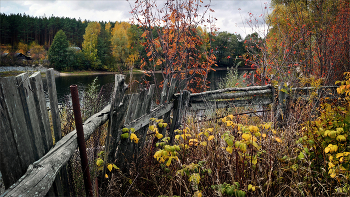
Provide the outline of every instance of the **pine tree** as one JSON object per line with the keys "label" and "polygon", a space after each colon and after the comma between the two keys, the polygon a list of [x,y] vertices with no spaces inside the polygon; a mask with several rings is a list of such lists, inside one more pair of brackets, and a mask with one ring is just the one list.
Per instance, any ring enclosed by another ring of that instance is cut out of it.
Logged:
{"label": "pine tree", "polygon": [[64,70],[67,64],[67,60],[66,57],[67,53],[67,49],[69,44],[67,40],[67,38],[63,30],[59,30],[56,34],[54,38],[53,42],[49,50],[49,52],[48,57],[51,64],[56,70]]}

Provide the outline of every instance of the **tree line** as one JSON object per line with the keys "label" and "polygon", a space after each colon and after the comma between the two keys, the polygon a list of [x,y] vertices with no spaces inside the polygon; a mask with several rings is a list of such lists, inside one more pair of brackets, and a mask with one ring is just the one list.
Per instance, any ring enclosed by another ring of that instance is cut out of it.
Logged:
{"label": "tree line", "polygon": [[[39,17],[35,17],[24,14],[11,14],[7,15],[1,12],[0,17],[1,25],[0,30],[1,52],[19,52],[25,54],[30,50],[30,55],[34,61],[38,61],[48,59],[48,51],[52,46],[55,36],[58,31],[62,30],[68,43],[68,47],[59,54],[65,59],[64,64],[57,65],[57,69],[62,70],[82,70],[86,69],[115,71],[126,69],[132,67],[141,68],[142,62],[147,64],[145,68],[151,68],[152,64],[147,55],[147,46],[141,44],[147,41],[141,36],[146,30],[138,25],[125,22],[95,22],[65,17],[45,16]],[[244,40],[240,35],[226,32],[216,32],[212,34],[203,30],[201,27],[197,27],[195,33],[201,34],[206,36],[208,40],[207,49],[212,49],[213,53],[216,57],[216,63],[220,66],[226,67],[236,65],[241,61],[246,53],[244,41],[257,34],[248,35]],[[151,31],[155,38],[159,37],[156,27]],[[77,47],[82,49],[80,52]]]}

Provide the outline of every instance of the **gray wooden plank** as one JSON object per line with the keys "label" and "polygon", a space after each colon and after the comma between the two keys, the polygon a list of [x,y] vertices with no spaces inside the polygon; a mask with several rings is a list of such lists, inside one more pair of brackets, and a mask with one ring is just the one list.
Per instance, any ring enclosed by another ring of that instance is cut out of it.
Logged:
{"label": "gray wooden plank", "polygon": [[37,113],[39,126],[40,128],[43,145],[46,153],[53,147],[53,142],[52,138],[50,125],[47,107],[46,106],[46,102],[45,97],[42,80],[40,72],[36,72],[29,78],[31,86],[33,93],[35,105]]}
{"label": "gray wooden plank", "polygon": [[22,173],[24,174],[27,168],[31,163],[35,161],[35,159],[32,144],[30,140],[30,134],[28,128],[26,124],[25,116],[19,94],[15,77],[8,77],[6,78],[0,78],[0,86],[1,84],[3,99],[2,97],[3,104],[6,109],[8,113],[8,117],[14,140],[15,140],[16,146],[14,150],[16,149],[20,159],[21,169]]}
{"label": "gray wooden plank", "polygon": [[[126,88],[125,81],[125,77],[124,75],[116,74],[115,77],[115,83],[114,90],[111,102],[110,116],[110,120],[108,124],[108,132],[106,138],[105,157],[104,161],[109,161],[104,163],[113,162],[113,158],[114,152],[115,141],[117,137],[117,133],[118,129],[114,129],[118,123],[114,121],[118,115],[119,110],[118,109],[123,99]],[[106,169],[106,164],[104,167],[103,173],[105,173]],[[118,112],[114,115],[114,111]]]}
{"label": "gray wooden plank", "polygon": [[54,72],[53,68],[49,68],[46,73],[48,94],[49,94],[50,106],[50,110],[52,119],[54,134],[55,142],[59,141],[62,137],[61,127],[61,123],[58,106],[57,94],[55,80]]}
{"label": "gray wooden plank", "polygon": [[129,102],[127,111],[126,116],[125,123],[123,124],[127,124],[132,121],[132,120],[135,115],[135,113],[137,105],[136,106],[139,96],[139,94],[137,93],[133,93],[135,94],[132,94]]}
{"label": "gray wooden plank", "polygon": [[209,94],[202,96],[203,95],[199,96],[192,97],[192,94],[190,100],[191,102],[198,101],[207,101],[217,99],[230,99],[242,97],[251,96],[256,96],[266,94],[270,94],[272,93],[271,89],[267,89],[263,90],[258,90],[242,92],[234,93],[221,93]]}
{"label": "gray wooden plank", "polygon": [[246,106],[257,105],[267,105],[273,103],[273,100],[269,97],[256,97],[252,99],[238,100],[216,101],[211,101],[201,102],[191,103],[190,106],[191,110],[205,110],[213,108],[213,107],[218,108],[240,107]]}
{"label": "gray wooden plank", "polygon": [[[174,98],[175,88],[178,83],[178,80],[176,78],[172,78],[171,80],[169,90],[168,88],[167,98],[166,102],[168,103],[172,102]],[[168,123],[168,125],[171,125],[170,121],[170,117],[171,111],[169,111],[169,112],[165,114],[163,119],[165,123]],[[165,133],[161,133],[164,135],[165,137]]]}
{"label": "gray wooden plank", "polygon": [[108,159],[111,162],[116,160],[116,156],[115,156],[117,148],[120,142],[120,135],[122,134],[121,127],[124,123],[126,119],[125,118],[126,113],[129,103],[131,96],[132,95],[125,95],[121,104],[114,114],[112,118],[115,123],[113,129],[111,133],[111,143],[109,146],[110,147]]}
{"label": "gray wooden plank", "polygon": [[0,169],[2,176],[3,181],[6,189],[8,188],[20,178],[23,174],[21,167],[21,160],[16,146],[16,142],[14,138],[10,124],[9,120],[10,121],[6,107],[1,85],[0,86],[0,142]]}
{"label": "gray wooden plank", "polygon": [[39,127],[37,112],[35,106],[33,91],[30,84],[29,80],[29,76],[28,73],[22,73],[16,77],[18,89],[22,104],[23,109],[25,116],[26,123],[29,129],[31,142],[34,149],[34,152],[35,160],[37,160],[42,156],[44,155],[44,148],[40,130],[40,125]]}
{"label": "gray wooden plank", "polygon": [[160,104],[164,104],[166,102],[168,89],[168,79],[165,79],[164,81],[162,90],[160,98]]}
{"label": "gray wooden plank", "polygon": [[141,115],[142,111],[142,106],[144,105],[144,101],[146,97],[147,91],[146,89],[145,89],[141,91],[139,96],[138,99],[136,106],[134,115],[131,119],[133,120],[143,115],[142,113]]}
{"label": "gray wooden plank", "polygon": [[170,144],[173,144],[174,142],[175,133],[174,131],[180,127],[181,121],[183,117],[182,116],[186,113],[186,109],[189,103],[190,96],[190,92],[185,90],[180,95],[180,96],[176,102],[176,100],[174,101],[175,103],[173,114],[173,119],[170,128],[169,132],[170,140]]}
{"label": "gray wooden plank", "polygon": [[195,99],[193,98],[201,97],[213,94],[217,94],[222,93],[236,91],[248,91],[265,90],[270,89],[270,85],[266,86],[252,86],[240,88],[235,88],[237,87],[232,88],[228,88],[216,90],[203,92],[199,93],[195,93],[191,94],[191,98]]}
{"label": "gray wooden plank", "polygon": [[[57,142],[55,146],[45,155],[37,161],[30,165],[29,166],[26,173],[14,184],[7,190],[1,195],[5,196],[45,196],[49,190],[54,180],[60,169],[69,159],[73,154],[77,148],[77,139],[76,130],[74,130]],[[98,113],[94,115],[84,122],[83,126],[84,134],[84,138],[86,141],[97,128],[108,120],[110,111],[111,105],[107,105],[103,110]]]}
{"label": "gray wooden plank", "polygon": [[174,103],[172,102],[167,104],[161,105],[158,107],[154,109],[149,113],[142,116],[132,121],[125,125],[124,126],[124,127],[129,128],[133,128],[136,130],[140,129],[141,128],[150,123],[150,118],[158,117],[163,115],[171,111],[174,105]]}

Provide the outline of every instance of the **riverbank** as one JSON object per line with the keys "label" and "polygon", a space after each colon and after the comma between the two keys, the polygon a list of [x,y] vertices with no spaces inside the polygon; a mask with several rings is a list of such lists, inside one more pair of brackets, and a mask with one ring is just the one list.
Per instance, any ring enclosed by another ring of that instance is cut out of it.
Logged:
{"label": "riverbank", "polygon": [[[24,72],[34,73],[35,72],[40,71],[44,77],[48,68],[40,66],[34,67],[28,66],[24,67],[20,66],[8,66],[4,67],[0,66],[0,77],[2,77],[15,76]],[[70,76],[89,75],[102,75],[119,74],[119,72],[96,71],[79,71],[65,72],[61,72],[54,70],[55,77],[56,76],[64,77],[66,76]],[[134,69],[132,74],[141,74],[146,72],[140,70]],[[124,71],[123,74],[127,74],[130,72],[128,71]]]}

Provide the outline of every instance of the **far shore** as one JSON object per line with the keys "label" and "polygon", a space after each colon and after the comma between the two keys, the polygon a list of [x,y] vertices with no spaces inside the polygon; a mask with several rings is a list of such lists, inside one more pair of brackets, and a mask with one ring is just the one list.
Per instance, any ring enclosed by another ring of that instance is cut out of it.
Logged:
{"label": "far shore", "polygon": [[[25,72],[41,71],[43,75],[46,72],[47,68],[41,67],[38,68],[34,67],[0,67],[0,77],[12,76],[15,75]],[[116,74],[120,74],[120,72],[99,71],[70,71],[72,72],[63,71],[61,72],[55,71],[55,75],[58,76],[63,77],[68,76],[89,75],[103,75]],[[148,71],[136,69],[134,69],[132,74],[148,73],[146,74],[156,73],[160,73],[163,71]],[[214,70],[227,70],[227,67],[213,67]],[[256,69],[246,68],[238,68],[238,70],[254,70]],[[125,71],[122,73],[127,74],[131,71]]]}

